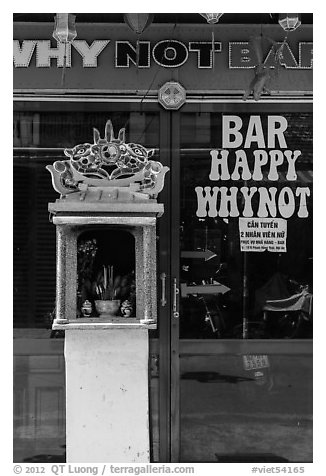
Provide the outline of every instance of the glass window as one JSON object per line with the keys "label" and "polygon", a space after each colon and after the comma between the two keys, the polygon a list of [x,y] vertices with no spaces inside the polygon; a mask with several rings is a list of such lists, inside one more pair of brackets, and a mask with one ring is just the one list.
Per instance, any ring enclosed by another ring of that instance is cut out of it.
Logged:
{"label": "glass window", "polygon": [[[181,205],[180,248],[181,304],[180,334],[181,338],[252,338],[312,338],[312,113],[258,114],[239,114],[183,113],[181,117],[181,167],[180,197]],[[225,130],[228,126],[230,131],[227,145]]]}
{"label": "glass window", "polygon": [[[180,283],[180,308],[178,354],[180,425],[174,429],[180,440],[180,462],[260,463],[312,462],[312,290],[312,114],[296,112],[277,113],[277,127],[282,128],[273,145],[272,113],[237,113],[233,104],[231,113],[181,113],[180,128]],[[230,134],[226,134],[226,121],[230,121]]]}
{"label": "glass window", "polygon": [[[14,113],[14,146],[13,173],[14,221],[13,238],[14,331],[14,462],[65,462],[65,374],[63,349],[64,345],[63,332],[51,331],[54,314],[56,287],[56,227],[49,221],[48,204],[60,197],[52,187],[50,175],[45,166],[66,158],[63,150],[85,142],[93,143],[93,127],[97,128],[102,138],[106,121],[111,118],[116,138],[120,129],[125,127],[127,142],[140,143],[155,149],[155,156],[159,153],[159,115],[155,113],[142,113],[134,111],[119,111],[108,105],[97,105],[77,103],[72,111],[68,103],[49,104],[33,102],[18,104]],[[124,276],[133,272],[135,258],[132,253],[126,254],[126,248],[134,248],[125,237],[118,236],[115,244],[119,244],[114,251],[124,258],[120,274]],[[107,237],[98,232],[95,236],[99,250],[97,257],[100,263],[114,264],[112,255],[106,254],[104,242]],[[158,369],[155,364],[151,376],[151,404],[154,409],[158,407]],[[151,427],[154,435],[153,458],[158,459],[158,419],[155,410],[151,415]],[[80,293],[86,292],[87,284],[81,282]],[[125,263],[128,259],[134,264],[130,267]],[[95,237],[85,234],[84,239]]]}
{"label": "glass window", "polygon": [[306,390],[312,388],[312,356],[307,354],[291,355],[279,349],[280,353],[262,356],[260,369],[248,366],[247,355],[222,353],[218,355],[203,355],[183,356],[180,361],[181,435],[181,462],[252,463],[312,462],[312,392]]}
{"label": "glass window", "polygon": [[55,260],[56,256],[55,245],[55,228],[49,220],[48,203],[55,201],[58,197],[51,184],[51,177],[45,166],[66,158],[62,149],[86,142],[93,143],[93,128],[99,129],[100,137],[104,136],[105,122],[111,118],[116,138],[121,127],[125,127],[127,142],[142,143],[148,148],[154,148],[157,155],[159,146],[159,137],[158,114],[150,113],[106,111],[94,112],[85,110],[65,111],[63,106],[62,111],[48,110],[41,110],[37,112],[14,111],[14,293],[14,327],[51,328],[55,298],[55,285],[56,275]]}

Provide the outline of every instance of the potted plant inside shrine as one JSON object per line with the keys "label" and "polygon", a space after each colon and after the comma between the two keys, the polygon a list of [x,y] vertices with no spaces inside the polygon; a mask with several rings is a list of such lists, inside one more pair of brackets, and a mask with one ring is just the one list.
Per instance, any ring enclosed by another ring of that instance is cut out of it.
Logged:
{"label": "potted plant inside shrine", "polygon": [[121,315],[125,317],[130,317],[133,312],[135,302],[135,287],[132,275],[120,276],[121,275],[114,276],[114,268],[111,264],[107,266],[103,265],[103,269],[98,273],[96,281],[93,284],[93,288],[96,298],[94,301],[96,310],[101,318],[114,317],[121,311]]}
{"label": "potted plant inside shrine", "polygon": [[108,265],[104,265],[99,262],[99,246],[96,238],[91,238],[81,239],[78,245],[78,258],[77,317],[92,317],[111,318],[117,316],[126,318],[135,316],[136,304],[136,295],[135,272],[132,270],[125,274],[119,273],[119,266]]}
{"label": "potted plant inside shrine", "polygon": [[95,299],[95,306],[96,310],[101,317],[112,317],[116,316],[119,310],[121,302],[119,298],[121,277],[119,276],[114,277],[114,269],[112,265],[107,266],[103,265],[103,269],[98,273],[96,281],[93,285],[97,299]]}

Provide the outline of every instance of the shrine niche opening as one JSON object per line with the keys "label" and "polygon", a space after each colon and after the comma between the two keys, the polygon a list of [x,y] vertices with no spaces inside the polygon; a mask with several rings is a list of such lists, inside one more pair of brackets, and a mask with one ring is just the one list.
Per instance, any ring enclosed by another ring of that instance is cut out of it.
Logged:
{"label": "shrine niche opening", "polygon": [[136,308],[136,284],[135,261],[135,239],[132,231],[109,227],[97,227],[81,232],[77,241],[77,317],[97,316],[96,301],[105,299],[119,301],[119,307],[116,315],[128,317],[135,316]]}

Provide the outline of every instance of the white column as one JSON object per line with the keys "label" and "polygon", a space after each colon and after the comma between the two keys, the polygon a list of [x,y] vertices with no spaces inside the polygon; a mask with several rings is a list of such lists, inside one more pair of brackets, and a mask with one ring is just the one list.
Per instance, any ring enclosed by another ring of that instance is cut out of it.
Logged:
{"label": "white column", "polygon": [[94,462],[141,463],[150,462],[148,400],[148,330],[140,328],[130,329],[117,329],[87,329],[66,330],[65,343],[66,377],[66,392],[67,462],[82,463]]}

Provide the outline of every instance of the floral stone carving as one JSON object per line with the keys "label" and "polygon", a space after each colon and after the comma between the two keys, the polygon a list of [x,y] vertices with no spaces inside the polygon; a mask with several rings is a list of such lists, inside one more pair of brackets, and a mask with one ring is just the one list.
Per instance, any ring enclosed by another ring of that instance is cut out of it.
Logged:
{"label": "floral stone carving", "polygon": [[64,149],[64,153],[69,159],[57,161],[52,165],[45,166],[52,176],[52,183],[55,190],[63,196],[73,199],[76,195],[83,198],[87,195],[91,200],[95,191],[96,200],[116,200],[120,198],[133,200],[141,199],[156,198],[164,186],[164,177],[169,168],[150,158],[154,155],[154,149],[147,149],[142,145],[134,143],[126,143],[125,128],[121,128],[116,139],[114,135],[112,122],[108,120],[105,126],[105,135],[102,139],[99,132],[95,127],[93,130],[94,144],[87,143],[79,144],[71,148]]}

